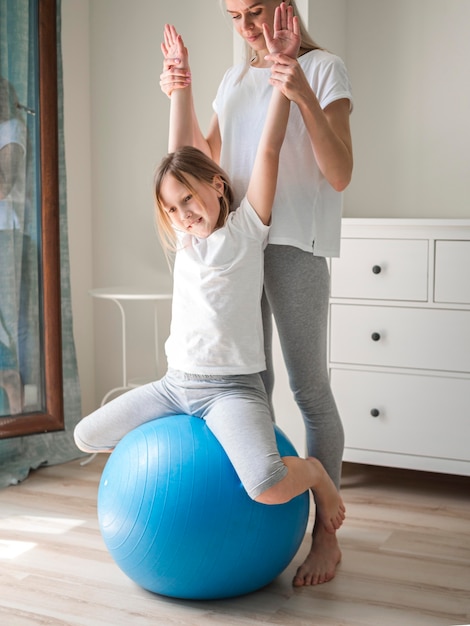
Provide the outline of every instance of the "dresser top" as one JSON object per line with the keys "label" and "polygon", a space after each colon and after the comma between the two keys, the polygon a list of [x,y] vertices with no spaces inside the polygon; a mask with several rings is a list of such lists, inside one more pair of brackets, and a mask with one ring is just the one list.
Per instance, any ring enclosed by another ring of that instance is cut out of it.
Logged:
{"label": "dresser top", "polygon": [[342,218],[342,237],[362,237],[395,238],[458,239],[470,239],[470,219],[449,219],[385,218]]}
{"label": "dresser top", "polygon": [[426,227],[440,227],[445,226],[460,227],[470,227],[470,218],[458,218],[452,219],[442,218],[356,218],[352,217],[348,218],[344,217],[342,220],[343,225],[353,225],[388,226],[415,227],[423,226]]}

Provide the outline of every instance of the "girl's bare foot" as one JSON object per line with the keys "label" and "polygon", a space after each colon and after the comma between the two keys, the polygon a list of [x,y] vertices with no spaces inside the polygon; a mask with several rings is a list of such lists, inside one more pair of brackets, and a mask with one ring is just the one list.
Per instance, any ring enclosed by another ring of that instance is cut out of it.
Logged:
{"label": "girl's bare foot", "polygon": [[298,569],[293,580],[293,585],[296,587],[316,585],[327,582],[334,578],[337,566],[341,560],[341,553],[335,533],[331,533],[326,530],[322,522],[315,524],[313,533],[311,549],[304,562]]}

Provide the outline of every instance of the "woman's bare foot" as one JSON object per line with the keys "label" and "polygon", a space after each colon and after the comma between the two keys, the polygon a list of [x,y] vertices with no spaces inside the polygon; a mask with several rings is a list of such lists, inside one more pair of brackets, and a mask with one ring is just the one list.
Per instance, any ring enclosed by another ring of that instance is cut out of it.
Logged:
{"label": "woman's bare foot", "polygon": [[337,566],[341,560],[341,553],[335,533],[331,533],[326,530],[322,522],[315,525],[313,533],[311,549],[304,562],[298,569],[293,580],[293,586],[298,587],[315,585],[327,582],[333,579],[335,575]]}
{"label": "woman's bare foot", "polygon": [[334,533],[342,524],[345,518],[345,507],[341,497],[334,484],[321,463],[315,457],[308,457],[307,460],[315,466],[317,478],[314,489],[313,487],[316,509],[316,522],[321,522],[328,533]]}

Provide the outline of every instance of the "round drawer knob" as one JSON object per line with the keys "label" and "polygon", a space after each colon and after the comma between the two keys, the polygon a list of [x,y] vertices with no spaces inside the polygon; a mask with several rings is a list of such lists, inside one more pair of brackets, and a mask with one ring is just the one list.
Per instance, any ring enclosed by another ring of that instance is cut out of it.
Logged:
{"label": "round drawer knob", "polygon": [[381,337],[380,333],[376,332],[373,332],[371,336],[371,339],[376,342],[380,340],[381,338]]}
{"label": "round drawer knob", "polygon": [[374,265],[372,268],[372,272],[375,274],[380,274],[382,270],[381,266],[377,265]]}
{"label": "round drawer knob", "polygon": [[375,418],[379,416],[380,415],[380,411],[378,409],[374,408],[370,411],[371,416]]}

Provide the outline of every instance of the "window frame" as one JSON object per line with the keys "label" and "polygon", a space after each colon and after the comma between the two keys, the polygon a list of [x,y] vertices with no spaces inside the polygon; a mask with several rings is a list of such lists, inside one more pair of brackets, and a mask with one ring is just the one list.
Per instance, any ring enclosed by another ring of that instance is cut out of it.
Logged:
{"label": "window frame", "polygon": [[58,138],[57,31],[56,0],[38,0],[39,127],[40,149],[40,177],[41,181],[40,200],[41,221],[40,252],[40,275],[43,281],[39,291],[42,295],[42,310],[43,384],[45,410],[41,411],[11,415],[0,418],[0,438],[6,438],[64,430],[61,318],[60,257],[59,159]]}

